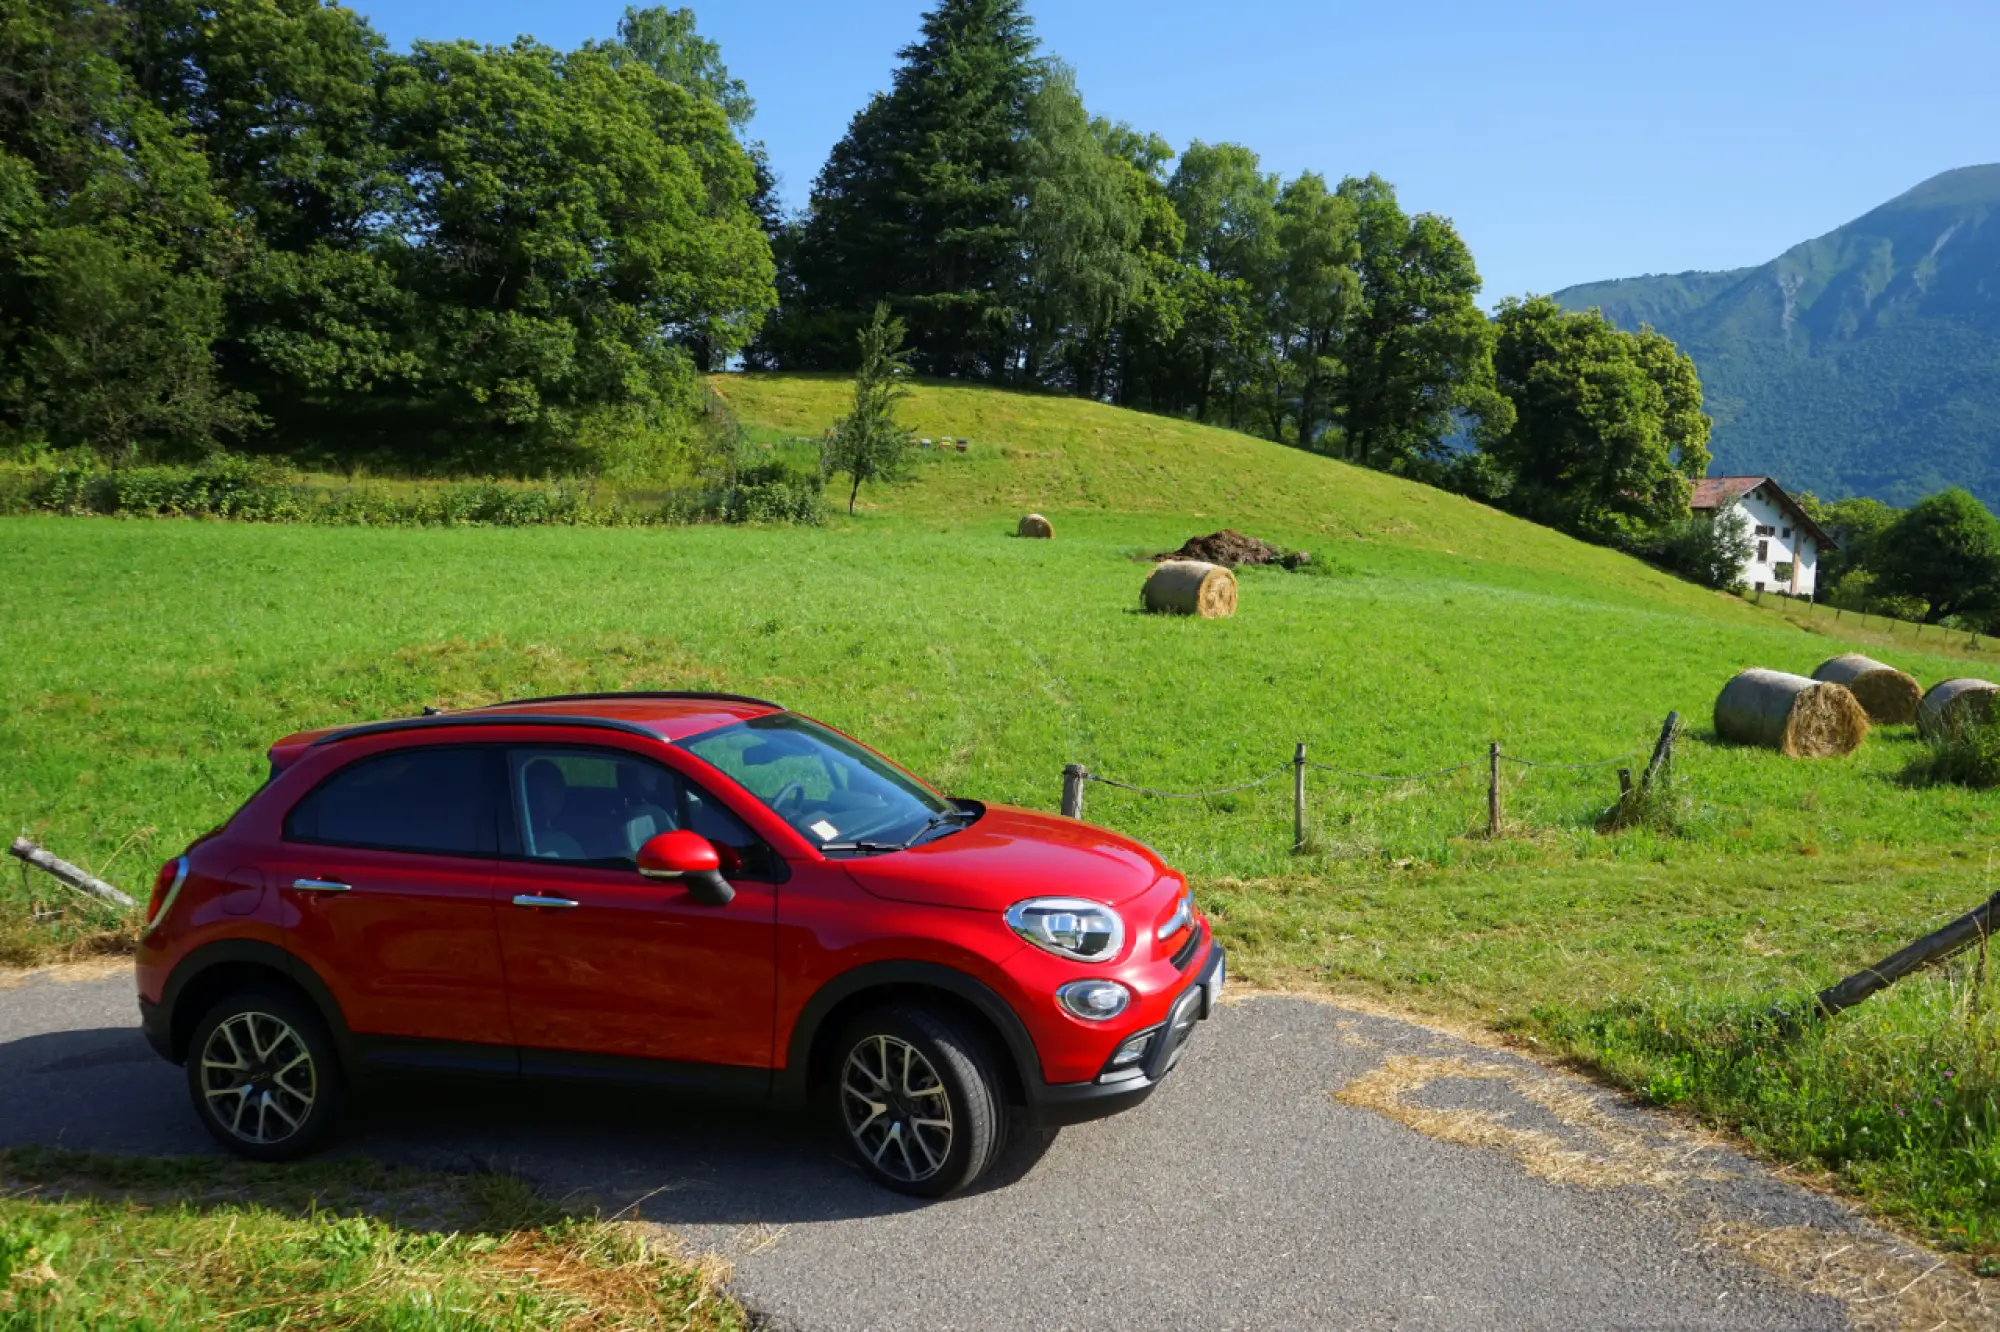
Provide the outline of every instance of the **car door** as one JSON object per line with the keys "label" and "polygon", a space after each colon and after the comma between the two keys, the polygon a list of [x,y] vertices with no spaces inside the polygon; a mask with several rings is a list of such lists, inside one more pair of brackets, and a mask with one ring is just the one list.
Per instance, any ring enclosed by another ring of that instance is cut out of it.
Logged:
{"label": "car door", "polygon": [[502,752],[498,747],[413,745],[361,757],[322,780],[286,814],[278,863],[266,867],[286,906],[285,921],[290,948],[331,987],[350,1029],[362,1038],[394,1038],[362,1053],[377,1058],[510,1067],[514,1064],[493,892]]}
{"label": "car door", "polygon": [[[772,1059],[775,899],[785,864],[738,819],[670,767],[628,750],[571,746],[518,746],[508,750],[506,811],[513,815],[496,877],[511,1021],[526,1071],[638,1074],[664,1081],[761,1088]],[[725,906],[700,905],[679,882],[646,879],[636,872],[636,852],[653,834],[688,827],[716,842],[736,897]],[[620,1064],[656,1060],[647,1070]]]}

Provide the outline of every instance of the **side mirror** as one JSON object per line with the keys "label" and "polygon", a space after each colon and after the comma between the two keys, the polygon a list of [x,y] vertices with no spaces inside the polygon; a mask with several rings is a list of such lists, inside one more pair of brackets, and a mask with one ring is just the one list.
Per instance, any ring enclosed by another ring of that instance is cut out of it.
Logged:
{"label": "side mirror", "polygon": [[724,906],[734,899],[735,891],[720,872],[721,859],[716,847],[706,839],[689,830],[675,830],[655,835],[641,847],[636,858],[639,873],[652,880],[684,880],[691,900],[703,905]]}

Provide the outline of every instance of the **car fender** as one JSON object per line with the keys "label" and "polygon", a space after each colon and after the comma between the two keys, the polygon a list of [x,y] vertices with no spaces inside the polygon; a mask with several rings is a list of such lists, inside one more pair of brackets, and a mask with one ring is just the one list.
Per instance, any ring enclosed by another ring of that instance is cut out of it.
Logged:
{"label": "car fender", "polygon": [[957,969],[939,963],[907,960],[885,960],[857,966],[830,979],[803,1005],[788,1041],[784,1068],[775,1071],[773,1093],[777,1100],[797,1103],[807,1097],[810,1053],[828,1017],[843,1001],[870,989],[900,986],[921,986],[944,991],[974,1007],[1000,1032],[1007,1054],[1024,1084],[1032,1086],[1040,1081],[1040,1061],[1027,1028],[1009,1004],[989,986]]}
{"label": "car fender", "polygon": [[309,965],[276,944],[248,939],[223,939],[195,948],[177,963],[163,986],[160,1006],[168,1031],[173,1031],[181,998],[191,983],[219,966],[249,964],[274,970],[298,986],[309,998],[325,1022],[344,1063],[352,1067],[354,1050],[352,1036],[333,992]]}

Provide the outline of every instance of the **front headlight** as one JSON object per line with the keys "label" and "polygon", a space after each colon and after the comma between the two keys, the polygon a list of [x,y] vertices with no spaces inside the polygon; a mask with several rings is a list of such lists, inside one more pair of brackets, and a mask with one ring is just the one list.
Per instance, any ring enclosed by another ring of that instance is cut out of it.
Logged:
{"label": "front headlight", "polygon": [[1083,899],[1049,897],[1024,900],[1007,909],[1005,921],[1024,940],[1055,955],[1084,962],[1108,961],[1122,951],[1125,927],[1120,916],[1108,906]]}

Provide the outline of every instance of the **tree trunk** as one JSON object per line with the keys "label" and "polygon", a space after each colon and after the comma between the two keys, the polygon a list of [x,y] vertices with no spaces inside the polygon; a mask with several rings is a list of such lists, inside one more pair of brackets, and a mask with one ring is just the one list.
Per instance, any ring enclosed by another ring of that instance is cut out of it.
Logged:
{"label": "tree trunk", "polygon": [[858,471],[855,475],[850,495],[849,512],[850,517],[854,515],[859,486],[861,481]]}

